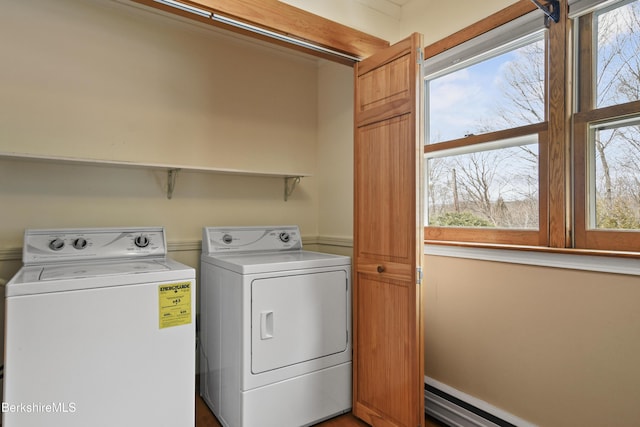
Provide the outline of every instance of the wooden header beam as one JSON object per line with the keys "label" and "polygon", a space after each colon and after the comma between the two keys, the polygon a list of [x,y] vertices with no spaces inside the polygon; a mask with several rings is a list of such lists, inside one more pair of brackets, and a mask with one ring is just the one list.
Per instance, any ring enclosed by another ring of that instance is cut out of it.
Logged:
{"label": "wooden header beam", "polygon": [[[389,46],[389,42],[276,0],[178,0],[182,4],[195,7],[229,19],[253,26],[337,52],[359,59],[366,58],[381,49]],[[192,13],[151,0],[132,0],[142,4],[238,33],[292,48],[309,54],[349,65],[354,64],[353,60],[326,52],[322,52],[277,39]]]}

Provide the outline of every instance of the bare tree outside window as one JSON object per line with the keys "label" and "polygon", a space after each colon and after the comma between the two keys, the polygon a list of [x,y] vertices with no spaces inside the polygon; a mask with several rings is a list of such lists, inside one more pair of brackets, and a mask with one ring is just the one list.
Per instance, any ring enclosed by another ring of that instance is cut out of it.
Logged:
{"label": "bare tree outside window", "polygon": [[430,174],[429,189],[430,195],[429,199],[430,225],[443,226],[487,227],[536,229],[539,223],[538,204],[537,163],[530,160],[531,153],[536,153],[536,145],[532,143],[525,152],[520,146],[483,151],[440,158],[429,159],[426,167]]}
{"label": "bare tree outside window", "polygon": [[[486,151],[455,153],[446,157],[430,153],[427,157],[428,224],[436,226],[513,228],[534,229],[539,227],[538,144],[530,143]],[[451,72],[428,81],[430,144],[462,138],[466,135],[487,133],[545,121],[545,43],[540,39],[494,57]],[[622,121],[618,119],[594,125],[591,132],[590,193],[591,228],[640,230],[640,118]],[[622,3],[596,14],[595,24],[596,44],[594,53],[597,62],[594,85],[596,109],[640,100],[640,0]]]}
{"label": "bare tree outside window", "polygon": [[[436,226],[485,227],[524,229],[535,229],[539,227],[538,153],[537,138],[533,135],[525,144],[488,149],[474,146],[473,152],[427,159],[428,224]],[[502,54],[435,79],[429,82],[430,105],[431,109],[429,126],[434,142],[467,135],[488,133],[544,121],[544,41],[540,39]],[[454,99],[465,93],[468,97],[452,103],[450,93]],[[456,114],[469,113],[459,122],[455,122]]]}
{"label": "bare tree outside window", "polygon": [[[594,194],[595,214],[591,221],[593,228],[604,229],[640,229],[640,120],[619,123],[597,125],[592,133],[593,166],[592,171],[594,175],[592,193]],[[596,28],[597,40],[596,50],[597,66],[595,87],[597,108],[640,100],[640,1],[634,1],[617,8],[597,14]]]}

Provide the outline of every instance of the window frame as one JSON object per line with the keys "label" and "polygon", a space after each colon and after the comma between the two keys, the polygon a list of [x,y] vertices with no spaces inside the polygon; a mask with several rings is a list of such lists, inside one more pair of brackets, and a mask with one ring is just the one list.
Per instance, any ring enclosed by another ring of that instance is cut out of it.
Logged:
{"label": "window frame", "polygon": [[493,142],[536,134],[538,138],[538,158],[539,166],[538,170],[539,214],[539,226],[537,230],[496,228],[447,227],[426,225],[424,231],[426,241],[459,241],[480,243],[511,244],[537,246],[546,245],[548,235],[547,176],[548,142],[547,121],[510,129],[465,137],[434,144],[425,145],[424,149],[425,159],[431,153]]}
{"label": "window frame", "polygon": [[576,100],[576,111],[573,116],[573,153],[574,175],[574,236],[573,247],[580,249],[589,249],[605,251],[640,251],[640,231],[632,230],[616,230],[594,229],[589,226],[590,192],[590,135],[592,125],[601,122],[608,122],[640,115],[640,100],[597,108],[595,100],[595,49],[594,18],[599,9],[592,7],[586,13],[575,18],[577,23],[576,40]]}
{"label": "window frame", "polygon": [[[592,124],[640,116],[640,101],[597,108],[593,108],[593,94],[594,52],[591,48],[593,33],[592,21],[595,11],[611,7],[622,0],[560,0],[560,21],[551,24],[548,30],[546,49],[546,122],[532,126],[539,126],[539,169],[540,179],[539,200],[541,207],[539,236],[508,229],[491,230],[425,226],[425,243],[563,253],[640,258],[640,231],[588,229],[588,200],[589,135]],[[531,0],[520,0],[505,9],[444,39],[425,48],[425,58],[429,58],[508,23],[536,9]],[[444,149],[465,144],[481,143],[496,139],[506,135],[484,134],[441,143]],[[425,155],[434,150],[435,144],[425,144]],[[589,40],[589,49],[585,48],[585,40]],[[515,128],[503,132],[512,132]]]}
{"label": "window frame", "polygon": [[[538,193],[539,225],[537,230],[475,227],[444,227],[425,224],[424,233],[426,243],[446,243],[457,242],[487,244],[535,246],[545,246],[549,244],[548,166],[549,152],[549,113],[548,54],[550,37],[548,33],[544,38],[546,56],[545,71],[545,121],[527,125],[435,143],[425,143],[424,148],[425,159],[429,157],[429,153],[476,145],[534,134],[538,135]],[[437,43],[425,48],[425,58],[431,59],[444,52],[445,60],[437,60],[436,64],[446,62],[447,50],[478,38],[483,49],[473,57],[482,56],[493,50],[499,51],[505,46],[520,38],[530,38],[532,34],[540,30],[539,25],[531,26],[530,21],[544,18],[529,1],[521,1],[498,13],[459,33],[452,35],[447,44]],[[527,24],[526,30],[530,33],[513,36],[505,35],[503,31],[498,42],[487,43],[487,38],[491,37],[491,32],[504,26],[521,27],[521,25],[513,25],[522,17]],[[471,58],[467,56],[459,62],[466,62]],[[432,75],[438,75],[440,71],[435,71]],[[533,12],[534,16],[524,17]],[[451,43],[451,39],[455,39],[455,43]],[[425,112],[428,116],[428,107]],[[429,84],[425,79],[425,85]]]}

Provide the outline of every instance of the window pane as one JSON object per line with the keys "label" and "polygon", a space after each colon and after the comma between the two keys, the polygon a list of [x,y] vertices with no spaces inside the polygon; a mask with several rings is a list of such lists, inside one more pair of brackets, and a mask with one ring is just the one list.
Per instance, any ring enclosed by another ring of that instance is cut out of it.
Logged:
{"label": "window pane", "polygon": [[593,163],[592,169],[595,173],[591,180],[591,228],[623,230],[640,230],[640,117],[632,124],[627,124],[604,126],[600,125],[593,130],[591,147]]}
{"label": "window pane", "polygon": [[620,7],[599,13],[596,20],[597,46],[597,74],[596,91],[597,107],[602,107],[640,100],[640,0],[628,2]]}
{"label": "window pane", "polygon": [[544,121],[544,64],[544,40],[538,40],[466,67],[427,80],[428,112],[427,135],[428,143],[435,143],[464,137],[469,134],[478,134],[501,130]]}
{"label": "window pane", "polygon": [[496,228],[515,229],[539,229],[538,144],[526,145],[426,159],[427,217],[425,223],[431,226]]}

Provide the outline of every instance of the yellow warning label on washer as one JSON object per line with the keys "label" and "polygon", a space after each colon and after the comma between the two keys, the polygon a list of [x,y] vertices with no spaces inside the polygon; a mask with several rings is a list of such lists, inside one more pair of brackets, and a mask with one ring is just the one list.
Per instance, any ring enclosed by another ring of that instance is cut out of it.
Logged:
{"label": "yellow warning label on washer", "polygon": [[192,282],[179,282],[159,285],[159,329],[187,324],[191,324],[191,292]]}

